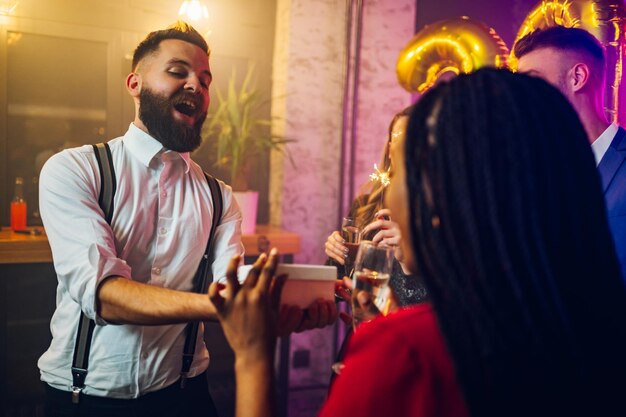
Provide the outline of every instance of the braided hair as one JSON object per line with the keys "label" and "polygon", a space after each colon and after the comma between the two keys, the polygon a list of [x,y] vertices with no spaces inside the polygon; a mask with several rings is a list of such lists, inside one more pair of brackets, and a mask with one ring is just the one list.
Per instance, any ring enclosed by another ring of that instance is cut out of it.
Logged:
{"label": "braided hair", "polygon": [[405,159],[410,218],[410,235],[419,275],[424,278],[471,414],[475,416],[509,416],[604,415],[626,415],[623,398],[626,376],[626,295],[607,222],[600,181],[583,127],[571,106],[556,89],[539,79],[502,70],[482,69],[470,75],[463,75],[436,87],[423,96],[410,117],[405,144]]}

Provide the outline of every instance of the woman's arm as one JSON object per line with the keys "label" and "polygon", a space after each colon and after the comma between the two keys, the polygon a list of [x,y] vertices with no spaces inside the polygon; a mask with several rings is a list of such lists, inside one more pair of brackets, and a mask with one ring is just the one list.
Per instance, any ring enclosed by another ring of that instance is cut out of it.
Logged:
{"label": "woman's arm", "polygon": [[236,417],[267,417],[275,415],[273,361],[278,329],[277,325],[280,305],[280,295],[287,276],[274,277],[278,260],[278,252],[273,248],[269,257],[263,254],[258,258],[244,283],[240,285],[237,276],[238,256],[232,258],[226,274],[227,284],[212,283],[208,293],[215,307],[225,335],[235,354],[236,398]]}

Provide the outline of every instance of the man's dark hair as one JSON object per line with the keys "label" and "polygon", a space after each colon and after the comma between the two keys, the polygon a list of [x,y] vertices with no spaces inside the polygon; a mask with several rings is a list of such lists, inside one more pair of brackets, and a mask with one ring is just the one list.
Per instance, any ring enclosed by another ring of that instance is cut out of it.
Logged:
{"label": "man's dark hair", "polygon": [[563,51],[576,51],[587,55],[600,63],[604,68],[605,56],[605,50],[601,43],[591,34],[583,29],[575,28],[568,28],[561,26],[554,26],[548,28],[535,30],[522,38],[515,43],[513,50],[515,57],[519,58],[536,50],[546,48],[552,48]]}
{"label": "man's dark hair", "polygon": [[195,45],[201,48],[208,56],[210,53],[208,45],[202,35],[198,32],[190,25],[183,21],[178,21],[166,29],[156,31],[149,33],[143,41],[138,45],[133,54],[132,69],[135,70],[139,62],[145,57],[158,51],[161,42],[168,39],[172,39],[181,40]]}

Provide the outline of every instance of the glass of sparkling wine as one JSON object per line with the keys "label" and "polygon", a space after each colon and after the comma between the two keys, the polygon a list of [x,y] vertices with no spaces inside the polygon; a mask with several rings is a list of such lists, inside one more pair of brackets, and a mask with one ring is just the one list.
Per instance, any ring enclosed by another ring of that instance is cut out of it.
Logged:
{"label": "glass of sparkling wine", "polygon": [[[372,242],[364,240],[360,243],[354,266],[354,271],[353,286],[355,289],[369,292],[372,300],[382,314],[387,314],[389,306],[389,294],[390,290],[388,285],[392,270],[394,255],[393,248],[389,247],[378,246]],[[363,313],[356,300],[353,297],[353,325],[355,330],[363,320]]]}
{"label": "glass of sparkling wine", "polygon": [[361,238],[361,230],[355,219],[351,217],[347,217],[342,220],[341,236],[345,241],[344,245],[348,248],[347,256],[345,259],[345,271],[348,276],[352,276],[352,272],[354,267],[354,263]]}

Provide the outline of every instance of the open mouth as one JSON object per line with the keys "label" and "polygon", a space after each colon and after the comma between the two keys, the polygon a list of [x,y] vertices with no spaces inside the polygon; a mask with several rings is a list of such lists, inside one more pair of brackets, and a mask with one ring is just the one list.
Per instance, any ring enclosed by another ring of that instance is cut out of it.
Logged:
{"label": "open mouth", "polygon": [[193,117],[196,113],[197,105],[192,101],[188,100],[184,100],[174,105],[174,108],[180,113],[184,115],[189,117]]}

